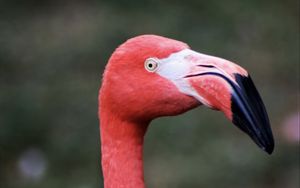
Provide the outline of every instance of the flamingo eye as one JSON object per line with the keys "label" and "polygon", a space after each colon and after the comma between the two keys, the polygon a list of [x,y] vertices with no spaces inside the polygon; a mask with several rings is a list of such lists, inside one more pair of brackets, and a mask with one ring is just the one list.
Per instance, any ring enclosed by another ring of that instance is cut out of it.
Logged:
{"label": "flamingo eye", "polygon": [[145,62],[145,63],[144,65],[146,70],[150,72],[154,72],[158,69],[159,65],[159,63],[158,59],[154,58],[148,58]]}

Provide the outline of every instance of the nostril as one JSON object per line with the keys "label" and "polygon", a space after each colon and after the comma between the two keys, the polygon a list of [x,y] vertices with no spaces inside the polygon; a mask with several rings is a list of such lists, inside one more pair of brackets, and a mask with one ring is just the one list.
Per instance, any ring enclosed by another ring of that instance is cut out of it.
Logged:
{"label": "nostril", "polygon": [[215,66],[211,65],[198,65],[196,66],[202,67],[211,68],[215,68]]}

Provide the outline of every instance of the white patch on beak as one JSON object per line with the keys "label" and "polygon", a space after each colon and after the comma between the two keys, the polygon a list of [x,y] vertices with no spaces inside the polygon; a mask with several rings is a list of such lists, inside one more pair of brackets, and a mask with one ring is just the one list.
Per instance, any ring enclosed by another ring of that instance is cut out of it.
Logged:
{"label": "white patch on beak", "polygon": [[179,91],[187,95],[191,96],[195,98],[202,103],[209,107],[211,107],[211,106],[203,97],[198,94],[194,88],[190,85],[188,81],[188,80],[184,78],[193,71],[194,65],[190,62],[187,61],[186,57],[192,54],[200,54],[196,52],[189,49],[186,49],[179,52],[171,54],[168,58],[160,59],[160,64],[159,68],[156,72],[156,73],[172,82],[177,87]]}

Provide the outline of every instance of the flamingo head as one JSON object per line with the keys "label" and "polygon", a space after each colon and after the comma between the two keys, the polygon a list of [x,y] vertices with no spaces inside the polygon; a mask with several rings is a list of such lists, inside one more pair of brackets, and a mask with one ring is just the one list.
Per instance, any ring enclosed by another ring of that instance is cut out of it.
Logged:
{"label": "flamingo head", "polygon": [[199,53],[190,49],[188,45],[182,42],[167,38],[153,35],[143,35],[128,40],[116,49],[112,55],[106,68],[104,74],[102,87],[100,91],[100,109],[104,106],[117,116],[128,121],[141,121],[148,122],[155,118],[162,116],[170,116],[179,114],[185,112],[202,104],[212,109],[222,111],[227,118],[235,125],[250,136],[257,145],[268,153],[272,153],[274,147],[274,143],[269,121],[264,105],[247,71],[241,67],[227,60]]}

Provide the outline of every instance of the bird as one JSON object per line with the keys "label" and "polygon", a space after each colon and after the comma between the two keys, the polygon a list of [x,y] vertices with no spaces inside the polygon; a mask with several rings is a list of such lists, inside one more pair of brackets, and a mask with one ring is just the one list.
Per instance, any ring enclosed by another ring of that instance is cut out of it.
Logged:
{"label": "bird", "polygon": [[105,188],[144,188],[143,151],[144,136],[152,120],[164,116],[173,116],[181,114],[199,106],[203,105],[209,108],[223,112],[227,119],[248,135],[260,148],[269,154],[273,153],[274,141],[269,119],[263,102],[248,72],[240,66],[228,60],[194,51],[190,46],[183,42],[165,37],[151,34],[144,34],[129,39],[115,49],[108,61],[103,74],[98,100],[99,106],[98,113],[100,125],[101,162]]}

